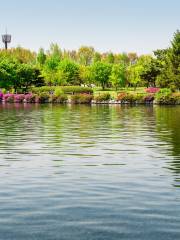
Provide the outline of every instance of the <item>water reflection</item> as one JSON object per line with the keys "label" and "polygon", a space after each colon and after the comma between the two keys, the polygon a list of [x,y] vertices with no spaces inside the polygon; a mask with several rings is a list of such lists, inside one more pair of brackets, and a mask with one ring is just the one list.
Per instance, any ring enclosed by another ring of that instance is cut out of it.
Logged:
{"label": "water reflection", "polygon": [[180,239],[180,234],[179,226],[180,222],[179,192],[180,180],[180,130],[178,126],[180,115],[180,107],[138,106],[134,107],[126,106],[94,106],[52,105],[8,104],[10,105],[0,105],[1,118],[0,124],[0,235],[3,240],[16,239],[59,239],[63,232],[63,239],[85,239],[140,239]]}

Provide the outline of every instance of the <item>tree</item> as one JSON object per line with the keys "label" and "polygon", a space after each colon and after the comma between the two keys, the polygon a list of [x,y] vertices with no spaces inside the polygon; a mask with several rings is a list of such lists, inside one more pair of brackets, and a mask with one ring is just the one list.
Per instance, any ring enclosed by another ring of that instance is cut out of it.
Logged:
{"label": "tree", "polygon": [[78,51],[78,56],[80,65],[81,64],[86,65],[86,66],[91,64],[93,59],[94,53],[95,52],[93,47],[81,46]]}
{"label": "tree", "polygon": [[112,54],[111,52],[107,54],[106,58],[106,62],[112,64],[113,64],[115,59],[114,58],[113,52]]}
{"label": "tree", "polygon": [[142,65],[143,69],[140,74],[141,79],[144,81],[147,87],[151,86],[155,86],[157,82],[156,83],[157,78],[161,71],[161,65],[157,60],[152,58],[150,61],[151,62],[145,63],[146,64]]}
{"label": "tree", "polygon": [[42,48],[40,48],[37,56],[37,61],[40,65],[41,66],[45,64],[46,58],[46,54],[44,53],[44,49]]}
{"label": "tree", "polygon": [[43,67],[42,72],[42,76],[44,77],[46,85],[54,85],[54,84],[56,85],[59,79],[59,77],[58,72],[57,72],[60,61],[61,60],[54,55],[51,56],[49,56],[46,61]]}
{"label": "tree", "polygon": [[135,64],[137,65],[130,65],[127,70],[128,80],[129,83],[136,89],[136,88],[141,82],[141,74],[143,70],[143,66],[141,65]]}
{"label": "tree", "polygon": [[112,67],[111,64],[106,63],[102,62],[98,62],[94,63],[91,67],[91,71],[93,80],[97,83],[100,84],[101,84],[103,90],[104,90],[106,85],[109,83],[109,79],[111,72]]}
{"label": "tree", "polygon": [[0,62],[0,87],[3,88],[8,89],[8,90],[14,86],[14,82],[16,78],[16,74],[15,69],[16,63],[14,61],[7,59],[2,59]]}
{"label": "tree", "polygon": [[117,88],[120,87],[124,87],[126,82],[126,69],[124,65],[120,64],[114,64],[112,68],[112,71],[110,76],[110,80],[112,84],[116,89],[117,92]]}
{"label": "tree", "polygon": [[136,63],[138,59],[137,53],[128,53],[128,58],[131,65]]}
{"label": "tree", "polygon": [[[14,82],[14,87],[15,91],[19,89],[24,89],[25,93],[32,84],[36,85],[37,80],[40,80],[36,74],[38,73],[34,66],[31,66],[33,65],[22,63],[24,64],[17,64],[16,67],[16,78]],[[39,86],[39,83],[38,84]]]}
{"label": "tree", "polygon": [[53,58],[54,59],[59,62],[62,58],[62,52],[60,48],[57,43],[52,43],[50,46],[49,56]]}
{"label": "tree", "polygon": [[81,65],[79,69],[79,74],[81,81],[83,84],[87,84],[88,85],[92,83],[91,68],[92,67],[88,66]]}
{"label": "tree", "polygon": [[81,83],[79,73],[79,65],[76,63],[68,59],[64,59],[66,60],[61,61],[58,67],[58,74],[60,78],[59,79],[60,82],[63,82],[69,85],[80,85]]}
{"label": "tree", "polygon": [[93,63],[100,61],[101,61],[101,54],[99,52],[95,52],[93,58]]}
{"label": "tree", "polygon": [[161,67],[160,72],[157,77],[156,82],[157,85],[161,87],[168,87],[172,89],[173,90],[180,89],[180,32],[178,29],[177,31],[174,35],[171,46],[169,49],[155,51],[155,54],[157,61]]}

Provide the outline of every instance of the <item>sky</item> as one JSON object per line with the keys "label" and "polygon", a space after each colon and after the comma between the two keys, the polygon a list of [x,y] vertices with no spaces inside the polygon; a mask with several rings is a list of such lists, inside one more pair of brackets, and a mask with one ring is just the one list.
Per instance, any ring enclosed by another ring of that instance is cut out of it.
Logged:
{"label": "sky", "polygon": [[[41,47],[47,50],[52,42],[60,44],[60,48],[69,50],[76,49],[83,45],[92,46],[98,51],[103,52],[114,52],[118,53],[125,52],[136,52],[139,54],[148,54],[157,49],[168,47],[175,31],[180,28],[180,0],[6,0],[0,0],[0,34],[4,33],[7,27],[8,33],[12,34],[12,40],[11,47],[19,46],[37,51]],[[0,48],[4,47],[1,41],[0,43]]]}

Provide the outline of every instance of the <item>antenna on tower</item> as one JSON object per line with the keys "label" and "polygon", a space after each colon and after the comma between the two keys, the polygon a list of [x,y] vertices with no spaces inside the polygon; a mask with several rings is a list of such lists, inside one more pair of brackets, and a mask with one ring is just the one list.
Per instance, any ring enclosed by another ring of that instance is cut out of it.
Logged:
{"label": "antenna on tower", "polygon": [[2,42],[4,43],[5,47],[6,51],[8,47],[8,43],[12,42],[11,41],[11,35],[7,34],[7,29],[6,27],[6,32],[3,36],[2,34]]}

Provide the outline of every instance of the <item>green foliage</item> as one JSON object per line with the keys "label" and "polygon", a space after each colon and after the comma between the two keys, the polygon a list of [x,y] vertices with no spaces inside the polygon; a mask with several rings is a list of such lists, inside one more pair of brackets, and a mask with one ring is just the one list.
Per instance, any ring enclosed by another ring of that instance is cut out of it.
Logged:
{"label": "green foliage", "polygon": [[97,102],[101,102],[108,101],[111,99],[111,95],[108,93],[105,93],[101,94],[95,97],[95,101]]}
{"label": "green foliage", "polygon": [[90,104],[93,98],[93,96],[89,94],[83,93],[84,94],[80,93],[82,94],[76,94],[71,96],[71,102],[75,104]]}
{"label": "green foliage", "polygon": [[93,79],[96,83],[101,85],[103,90],[104,90],[106,86],[109,82],[109,78],[111,73],[112,66],[110,64],[102,62],[97,62],[93,64],[91,68],[92,76]]}
{"label": "green foliage", "polygon": [[63,83],[63,85],[79,85],[81,83],[79,73],[79,65],[76,63],[68,59],[66,59],[61,61],[58,67],[59,78],[59,82],[61,86],[62,84],[60,83]]}
{"label": "green foliage", "polygon": [[79,76],[81,80],[82,83],[85,84],[90,84],[92,83],[92,79],[91,68],[92,67],[88,66],[81,65],[79,69]]}
{"label": "green foliage", "polygon": [[91,94],[93,93],[93,89],[89,87],[73,86],[62,86],[61,88],[64,93],[68,94],[83,93]]}
{"label": "green foliage", "polygon": [[86,66],[91,64],[93,59],[94,53],[95,52],[93,47],[83,46],[81,46],[78,51],[78,53],[79,63],[84,65]]}
{"label": "green foliage", "polygon": [[37,61],[40,65],[41,66],[45,64],[46,58],[46,53],[45,55],[44,50],[45,49],[41,48],[40,49],[37,56]]}
{"label": "green foliage", "polygon": [[43,92],[39,93],[36,101],[40,103],[48,103],[50,98],[50,95],[46,92]]}
{"label": "green foliage", "polygon": [[169,88],[175,93],[180,87],[180,32],[178,29],[174,35],[171,45],[168,49],[159,50],[159,49],[154,52],[154,56],[144,55],[138,57],[136,53],[125,53],[115,54],[110,52],[108,53],[100,53],[95,51],[93,47],[81,46],[78,51],[74,50],[71,51],[63,50],[63,52],[57,44],[51,44],[49,51],[46,52],[41,48],[37,54],[26,49],[19,47],[7,50],[0,50],[0,88],[5,88],[6,90],[17,91],[20,93],[27,91],[30,87],[51,86],[91,85],[95,85],[95,88],[101,86],[103,90],[110,87],[115,87],[116,89],[124,87],[134,87],[134,91],[137,87],[144,86],[148,87],[150,86],[164,88]]}
{"label": "green foliage", "polygon": [[65,93],[63,92],[62,88],[58,87],[56,89],[55,87],[54,94],[57,98],[58,97],[62,95],[63,94]]}
{"label": "green foliage", "polygon": [[57,94],[53,95],[51,95],[50,100],[51,103],[66,103],[68,99],[67,95],[62,93],[60,94],[55,95]]}
{"label": "green foliage", "polygon": [[135,103],[144,103],[153,101],[154,98],[149,98],[148,100],[147,95],[144,94],[123,92],[121,93],[117,96],[117,100],[121,102],[122,103],[134,104]]}
{"label": "green foliage", "polygon": [[39,73],[37,69],[33,66],[29,64],[23,63],[19,64],[17,61],[9,59],[2,59],[4,60],[0,61],[0,86],[1,88],[5,88],[8,90],[12,88],[14,88],[16,92],[16,90],[22,90],[27,91],[28,88],[32,85],[36,85],[38,80],[38,83],[43,83],[42,78],[41,80],[38,76]]}
{"label": "green foliage", "polygon": [[41,87],[34,87],[30,90],[34,93],[39,93],[46,92],[50,94],[51,93],[57,94],[57,95],[62,93],[67,94],[84,93],[91,94],[93,93],[93,89],[89,87],[73,86],[45,86]]}
{"label": "green foliage", "polygon": [[125,87],[126,81],[126,69],[124,65],[120,64],[114,64],[112,68],[112,71],[110,76],[110,80],[112,84],[112,86],[116,88],[117,91],[118,87]]}
{"label": "green foliage", "polygon": [[127,69],[127,77],[130,84],[136,89],[137,86],[140,85],[141,81],[141,74],[143,70],[143,66],[139,64],[135,64],[137,65],[130,65]]}
{"label": "green foliage", "polygon": [[44,86],[40,87],[33,87],[32,86],[31,91],[36,94],[44,92],[51,93],[53,93],[57,87],[55,86]]}
{"label": "green foliage", "polygon": [[3,88],[8,89],[8,90],[14,86],[14,83],[16,78],[16,74],[15,69],[16,63],[14,61],[7,59],[2,59],[0,62],[0,87]]}

